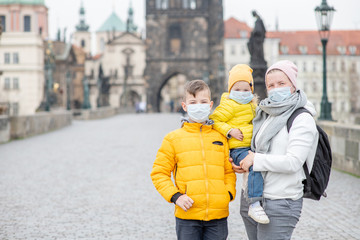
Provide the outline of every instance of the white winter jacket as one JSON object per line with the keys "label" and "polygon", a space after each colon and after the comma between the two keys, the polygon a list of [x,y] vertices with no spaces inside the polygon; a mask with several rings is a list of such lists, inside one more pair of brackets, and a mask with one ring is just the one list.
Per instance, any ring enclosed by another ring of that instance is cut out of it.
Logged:
{"label": "white winter jacket", "polygon": [[[264,190],[263,197],[271,199],[284,199],[286,198],[296,200],[303,196],[303,187],[302,180],[306,178],[303,169],[303,165],[306,160],[310,172],[312,167],[318,140],[318,133],[315,121],[313,117],[317,114],[313,106],[309,101],[305,107],[309,110],[313,116],[307,113],[302,113],[297,116],[293,122],[290,132],[287,131],[287,126],[284,126],[275,137],[271,140],[269,152],[265,154],[255,153],[253,168],[254,171],[262,171],[264,179]],[[257,139],[261,138],[263,131],[266,127],[271,127],[272,117],[268,117],[260,129],[255,140],[255,144],[257,144]]]}

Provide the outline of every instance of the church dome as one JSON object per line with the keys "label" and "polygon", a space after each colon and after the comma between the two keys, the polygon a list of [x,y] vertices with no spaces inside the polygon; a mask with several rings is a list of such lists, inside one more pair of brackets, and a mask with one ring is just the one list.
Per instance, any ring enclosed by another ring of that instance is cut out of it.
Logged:
{"label": "church dome", "polygon": [[98,32],[110,32],[114,31],[119,32],[125,32],[126,30],[126,26],[122,20],[117,16],[115,12],[113,12],[109,17],[97,31]]}

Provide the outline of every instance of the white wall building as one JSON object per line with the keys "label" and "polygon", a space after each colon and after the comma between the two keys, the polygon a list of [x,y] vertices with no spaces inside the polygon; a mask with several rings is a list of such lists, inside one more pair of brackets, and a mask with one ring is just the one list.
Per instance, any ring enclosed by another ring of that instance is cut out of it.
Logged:
{"label": "white wall building", "polygon": [[24,0],[0,0],[0,17],[2,21],[4,31],[0,39],[0,69],[3,73],[0,77],[0,105],[7,108],[6,112],[10,115],[30,115],[35,113],[44,97],[44,55],[43,38],[47,37],[48,28],[47,13],[48,9],[45,5],[43,0],[32,0],[34,1]]}
{"label": "white wall building", "polygon": [[[104,53],[96,56],[92,59],[86,61],[85,66],[85,75],[89,77],[91,86],[90,97],[90,101],[92,108],[96,108],[100,88],[98,84],[99,78],[99,70],[101,65],[103,72],[103,78],[108,80],[110,90],[109,93],[109,105],[113,107],[121,108],[127,105],[127,107],[134,107],[136,103],[146,101],[145,81],[143,75],[146,62],[145,63],[146,55],[144,41],[135,34],[126,32],[105,45]],[[123,99],[127,94],[127,100]],[[125,73],[125,72],[127,72],[127,79]]]}

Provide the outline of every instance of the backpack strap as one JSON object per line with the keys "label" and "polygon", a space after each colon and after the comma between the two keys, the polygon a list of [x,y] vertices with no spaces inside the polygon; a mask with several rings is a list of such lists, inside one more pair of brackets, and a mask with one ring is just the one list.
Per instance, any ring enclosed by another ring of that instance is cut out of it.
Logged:
{"label": "backpack strap", "polygon": [[306,112],[310,114],[311,114],[308,110],[303,107],[296,109],[289,118],[287,122],[287,131],[289,132],[293,122],[298,115],[304,112]]}
{"label": "backpack strap", "polygon": [[[310,114],[311,116],[311,114],[308,110],[303,107],[296,109],[289,118],[287,122],[287,131],[289,132],[293,122],[298,115],[304,112],[306,112]],[[306,178],[306,179],[310,179],[310,176],[308,168],[306,162],[305,162],[303,166],[304,171]],[[307,190],[309,192],[311,188],[311,183],[310,181],[306,181],[306,184],[304,186]]]}

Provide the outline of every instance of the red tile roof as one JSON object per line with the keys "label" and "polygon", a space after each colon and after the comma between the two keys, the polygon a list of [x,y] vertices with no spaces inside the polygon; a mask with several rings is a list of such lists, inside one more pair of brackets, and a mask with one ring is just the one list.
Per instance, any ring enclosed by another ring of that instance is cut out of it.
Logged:
{"label": "red tile roof", "polygon": [[[288,54],[301,54],[300,47],[305,45],[307,49],[306,54],[311,54],[316,55],[322,53],[322,45],[320,40],[320,36],[318,31],[280,31],[278,32],[267,32],[266,35],[267,38],[280,38],[280,50],[281,50],[281,46],[287,46],[288,50]],[[327,54],[332,55],[343,55],[341,54],[351,55],[350,50],[352,46],[356,47],[355,55],[360,55],[360,30],[335,30],[330,32],[330,36],[327,45]],[[343,48],[344,52],[341,52]]]}
{"label": "red tile roof", "polygon": [[224,30],[225,38],[243,38],[240,34],[241,31],[245,31],[247,32],[247,36],[245,37],[249,38],[252,30],[245,22],[238,21],[238,20],[232,17],[227,20],[226,20],[224,25],[225,31]]}
{"label": "red tile roof", "polygon": [[[307,51],[303,54],[316,54],[314,55],[322,54],[322,47],[318,31],[277,31],[273,32],[266,32],[266,38],[280,38],[280,54],[286,54],[281,51],[284,45],[288,50],[287,54],[292,55],[302,54],[300,48],[304,47]],[[332,30],[330,34],[329,40],[327,44],[327,54],[332,55],[343,55],[341,54],[351,55],[350,49],[356,47],[356,51],[352,55],[360,55],[360,30]],[[249,37],[252,30],[245,22],[241,22],[232,17],[224,22],[225,28],[225,32],[224,37],[228,39],[237,38],[241,38],[240,31],[247,31]]]}

